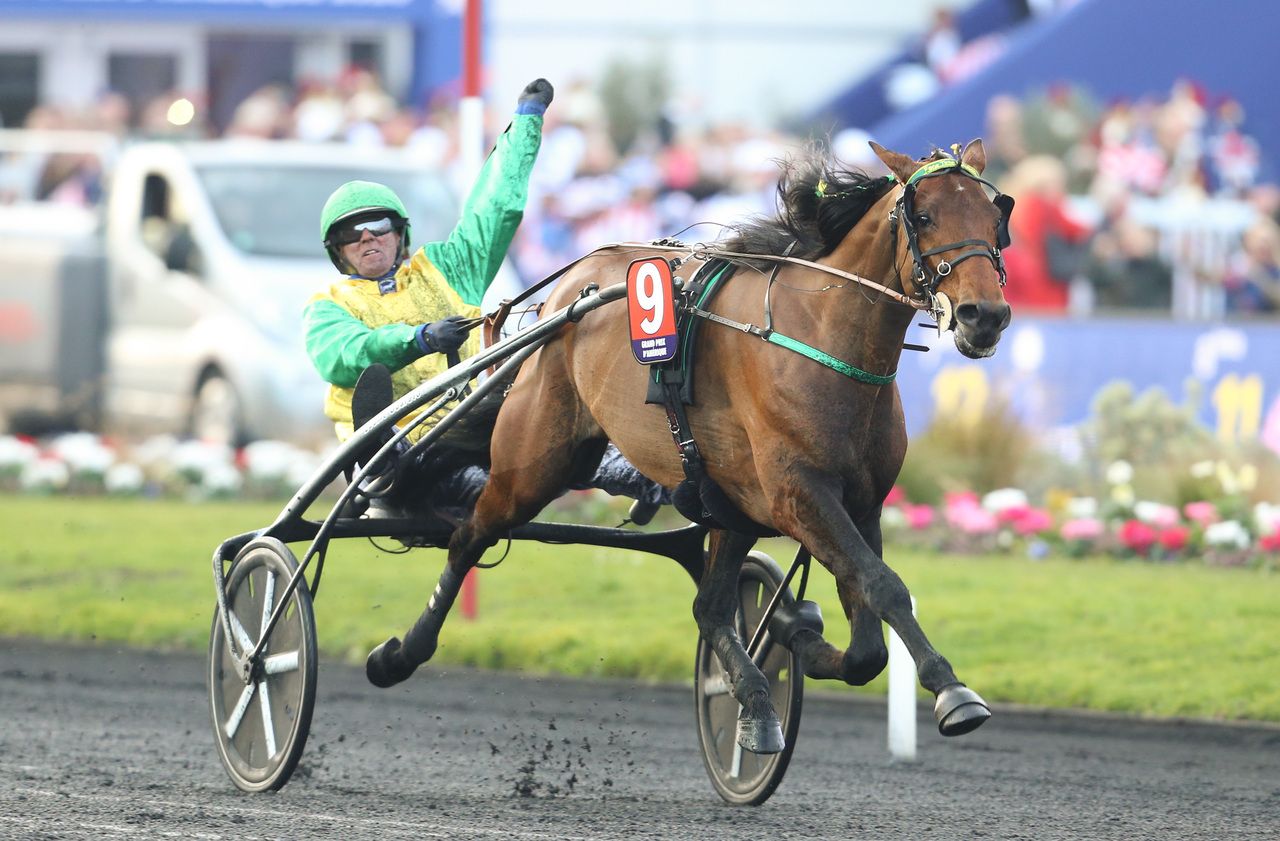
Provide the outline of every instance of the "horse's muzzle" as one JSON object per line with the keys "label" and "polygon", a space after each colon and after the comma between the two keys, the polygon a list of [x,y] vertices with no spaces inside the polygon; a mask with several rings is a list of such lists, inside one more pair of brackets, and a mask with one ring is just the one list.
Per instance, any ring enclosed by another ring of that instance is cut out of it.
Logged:
{"label": "horse's muzzle", "polygon": [[956,342],[958,349],[967,356],[974,358],[986,357],[992,354],[1001,334],[1011,321],[1011,309],[1007,303],[982,301],[960,304],[956,309]]}

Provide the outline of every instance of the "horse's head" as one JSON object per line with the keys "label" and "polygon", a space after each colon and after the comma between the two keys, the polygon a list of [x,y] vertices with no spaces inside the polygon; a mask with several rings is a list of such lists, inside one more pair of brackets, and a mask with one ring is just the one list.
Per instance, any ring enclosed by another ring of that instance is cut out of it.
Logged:
{"label": "horse's head", "polygon": [[983,189],[991,184],[980,177],[987,161],[981,140],[973,140],[956,158],[937,150],[930,158],[920,162],[871,142],[872,148],[902,186],[893,216],[905,233],[898,244],[902,264],[911,263],[910,279],[903,277],[904,291],[926,300],[943,329],[953,327],[957,349],[970,358],[991,356],[1012,314],[1003,294],[1004,268],[1000,251],[1008,242],[1008,219],[1014,200],[998,193],[992,200]]}

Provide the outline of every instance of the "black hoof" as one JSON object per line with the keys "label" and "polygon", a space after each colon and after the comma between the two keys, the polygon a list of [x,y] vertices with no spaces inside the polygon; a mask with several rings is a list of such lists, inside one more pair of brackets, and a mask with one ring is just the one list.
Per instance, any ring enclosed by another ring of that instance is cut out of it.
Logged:
{"label": "black hoof", "polygon": [[940,733],[944,736],[957,736],[969,733],[985,723],[991,716],[990,709],[978,694],[962,684],[956,683],[943,688],[937,695],[934,712]]}
{"label": "black hoof", "polygon": [[401,651],[401,644],[398,638],[392,637],[371,651],[366,660],[366,675],[371,684],[380,688],[389,688],[407,679],[417,667],[409,664]]}
{"label": "black hoof", "polygon": [[737,743],[746,750],[759,754],[778,754],[786,747],[780,723],[776,716],[763,720],[755,719],[751,720],[739,719],[737,723]]}

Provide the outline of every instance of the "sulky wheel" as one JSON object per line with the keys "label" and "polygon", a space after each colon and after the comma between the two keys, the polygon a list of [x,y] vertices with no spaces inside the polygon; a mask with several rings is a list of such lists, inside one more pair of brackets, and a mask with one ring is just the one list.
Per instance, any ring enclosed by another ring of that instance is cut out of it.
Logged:
{"label": "sulky wheel", "polygon": [[[235,785],[245,791],[276,790],[285,784],[299,761],[307,739],[317,684],[316,632],[310,593],[303,579],[291,595],[286,611],[274,628],[248,683],[229,652],[223,626],[216,608],[210,642],[208,684],[212,721],[220,760]],[[227,602],[239,654],[251,651],[298,565],[286,545],[272,538],[257,538],[238,553],[227,579]]]}
{"label": "sulky wheel", "polygon": [[[726,673],[710,646],[700,638],[697,646],[695,678],[695,699],[699,740],[705,765],[713,785],[723,799],[733,805],[758,805],[769,798],[783,778],[793,750],[799,726],[803,693],[803,675],[798,656],[782,646],[771,644],[767,634],[762,641],[768,652],[761,667],[769,682],[772,702],[782,727],[786,747],[779,753],[768,755],[751,753],[736,743],[736,730],[740,706],[731,694]],[[749,642],[772,597],[785,577],[775,562],[762,553],[752,551],[744,561],[739,579],[740,611],[737,617],[739,633],[745,644]],[[789,591],[782,596],[787,603],[794,600]]]}

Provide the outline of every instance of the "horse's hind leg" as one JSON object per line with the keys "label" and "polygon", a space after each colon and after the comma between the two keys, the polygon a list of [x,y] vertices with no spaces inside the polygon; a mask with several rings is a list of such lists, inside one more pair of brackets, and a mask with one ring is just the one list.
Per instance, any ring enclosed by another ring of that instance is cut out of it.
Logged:
{"label": "horse's hind leg", "polygon": [[721,530],[711,532],[708,561],[694,601],[693,613],[701,635],[715,652],[727,674],[734,696],[742,708],[739,716],[737,742],[746,749],[761,754],[779,753],[785,746],[780,723],[771,703],[768,680],[747,653],[735,626],[735,619],[739,604],[739,574],[744,559],[756,538]]}
{"label": "horse's hind leg", "polygon": [[552,401],[527,399],[538,390],[526,390],[521,394],[513,392],[494,433],[493,464],[488,482],[477,501],[472,516],[455,530],[450,540],[448,560],[424,612],[402,640],[393,637],[373,650],[366,661],[366,677],[377,686],[387,687],[404,680],[434,654],[442,626],[467,574],[499,537],[513,527],[529,521],[564,489],[572,478],[584,472],[589,475],[599,461],[607,442],[601,440],[573,441],[570,436],[542,434],[546,430],[557,430],[573,425],[573,414],[565,414],[566,406]]}

